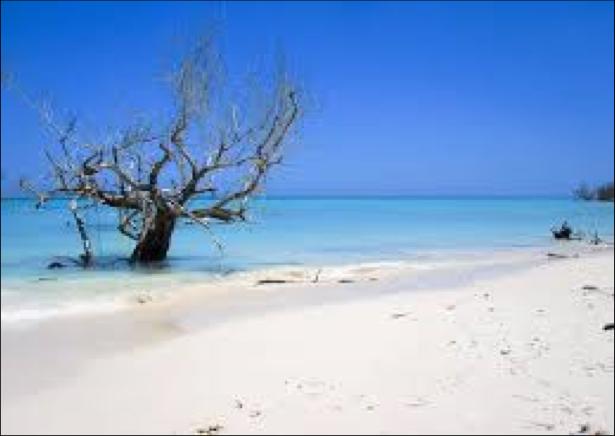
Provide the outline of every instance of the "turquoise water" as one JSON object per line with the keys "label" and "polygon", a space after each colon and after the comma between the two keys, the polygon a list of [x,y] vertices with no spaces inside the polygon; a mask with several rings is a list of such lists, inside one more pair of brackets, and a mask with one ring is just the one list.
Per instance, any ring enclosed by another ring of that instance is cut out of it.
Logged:
{"label": "turquoise water", "polygon": [[[598,231],[602,238],[613,239],[613,203],[580,202],[566,199],[475,198],[471,199],[438,198],[281,198],[254,201],[250,222],[246,224],[214,226],[214,232],[225,247],[223,255],[214,247],[209,235],[198,226],[180,224],[172,242],[168,265],[169,271],[180,270],[207,271],[221,266],[241,269],[277,264],[307,263],[390,258],[441,249],[464,249],[501,248],[549,245],[551,241],[549,229],[565,219],[575,228],[588,232]],[[2,225],[1,242],[1,270],[3,278],[40,273],[54,256],[76,256],[80,251],[80,242],[63,200],[51,202],[44,210],[35,210],[32,201],[24,199],[6,199],[1,202]],[[90,210],[86,217],[96,253],[108,260],[129,255],[133,243],[116,232],[116,214],[108,209]]]}
{"label": "turquoise water", "polygon": [[274,198],[254,200],[250,223],[238,225],[219,225],[214,227],[215,234],[226,246],[223,255],[215,249],[208,234],[196,225],[180,224],[174,236],[168,262],[165,267],[154,271],[134,271],[116,259],[129,256],[132,243],[115,231],[116,214],[108,209],[90,210],[86,216],[95,250],[103,267],[87,272],[73,267],[52,272],[45,267],[56,256],[77,256],[80,251],[79,239],[64,201],[59,200],[49,203],[44,210],[35,210],[33,200],[7,199],[1,201],[1,263],[3,307],[17,305],[28,293],[28,301],[59,298],[61,291],[49,296],[45,282],[37,282],[43,276],[73,284],[85,280],[112,279],[125,280],[151,280],[181,272],[194,275],[263,268],[276,265],[347,263],[377,260],[404,260],[436,252],[550,246],[553,242],[548,229],[566,219],[574,228],[587,232],[597,231],[603,239],[613,241],[614,208],[612,203],[581,202],[568,199],[546,198]]}

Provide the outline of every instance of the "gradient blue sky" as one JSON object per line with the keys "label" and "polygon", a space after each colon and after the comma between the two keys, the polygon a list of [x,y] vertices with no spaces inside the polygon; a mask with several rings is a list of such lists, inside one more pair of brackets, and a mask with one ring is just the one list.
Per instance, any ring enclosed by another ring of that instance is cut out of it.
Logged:
{"label": "gradient blue sky", "polygon": [[[37,3],[1,1],[1,33],[2,67],[12,70],[27,89],[52,96],[58,107],[74,109],[94,128],[105,128],[137,109],[152,109],[162,85],[156,80],[164,71],[164,63],[178,35],[196,34],[215,19],[222,27],[221,43],[231,70],[238,71],[281,46],[313,98],[300,144],[290,150],[286,166],[270,181],[270,194],[473,194],[567,194],[579,181],[600,182],[613,179],[614,53],[613,2],[415,2],[288,2],[177,2]],[[2,90],[1,151],[5,193],[19,176],[41,173],[43,141],[35,114]]]}

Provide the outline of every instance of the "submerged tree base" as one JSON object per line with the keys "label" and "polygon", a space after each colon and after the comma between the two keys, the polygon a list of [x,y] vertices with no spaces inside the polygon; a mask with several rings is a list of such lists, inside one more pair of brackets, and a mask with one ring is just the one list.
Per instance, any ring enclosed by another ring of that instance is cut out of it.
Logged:
{"label": "submerged tree base", "polygon": [[157,214],[150,226],[143,233],[132,253],[129,261],[134,264],[137,263],[145,264],[163,261],[166,259],[170,244],[173,231],[175,227],[176,219],[172,215],[164,214]]}

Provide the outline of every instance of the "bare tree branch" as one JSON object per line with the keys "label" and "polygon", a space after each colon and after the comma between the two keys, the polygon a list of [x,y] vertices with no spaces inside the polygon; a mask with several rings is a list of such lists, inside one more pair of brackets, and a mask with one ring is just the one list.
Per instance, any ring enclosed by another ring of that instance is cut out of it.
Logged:
{"label": "bare tree branch", "polygon": [[[97,143],[87,142],[77,137],[79,123],[76,117],[69,117],[66,122],[59,122],[49,104],[32,99],[18,88],[28,105],[35,108],[55,144],[55,150],[49,147],[45,152],[50,165],[52,185],[38,191],[25,181],[22,186],[29,192],[36,192],[39,206],[55,195],[69,195],[90,200],[97,204],[118,209],[118,231],[137,243],[130,259],[139,262],[163,260],[166,256],[177,219],[185,218],[198,224],[210,233],[212,222],[229,223],[244,220],[249,199],[261,189],[271,169],[282,162],[284,145],[301,114],[298,91],[283,74],[279,75],[267,102],[253,115],[241,111],[239,105],[231,100],[231,93],[223,91],[220,64],[212,38],[202,38],[177,63],[169,81],[173,94],[173,113],[167,117],[168,122],[156,123],[161,129],[153,129],[150,123],[139,122],[129,125],[107,139]],[[85,223],[78,214],[77,207],[71,209],[84,245],[84,252],[89,262],[93,255],[87,236]],[[197,196],[200,202],[198,207],[188,206]],[[221,249],[222,245],[214,237],[214,244]],[[204,134],[196,135],[200,128]]]}

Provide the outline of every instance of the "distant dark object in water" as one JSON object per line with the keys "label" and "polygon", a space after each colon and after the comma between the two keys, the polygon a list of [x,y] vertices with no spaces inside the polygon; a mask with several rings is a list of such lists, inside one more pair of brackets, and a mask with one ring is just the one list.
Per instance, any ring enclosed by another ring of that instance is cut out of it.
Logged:
{"label": "distant dark object in water", "polygon": [[559,229],[552,228],[551,231],[555,239],[561,239],[570,240],[572,236],[573,231],[571,227],[568,225],[567,221],[564,221]]}
{"label": "distant dark object in water", "polygon": [[601,238],[599,236],[597,232],[594,232],[592,239],[589,242],[594,245],[599,245],[603,242]]}
{"label": "distant dark object in water", "polygon": [[49,269],[56,269],[63,268],[66,266],[62,263],[57,261],[53,261],[46,267]]}
{"label": "distant dark object in water", "polygon": [[613,330],[614,328],[614,323],[607,323],[603,328],[604,331]]}

